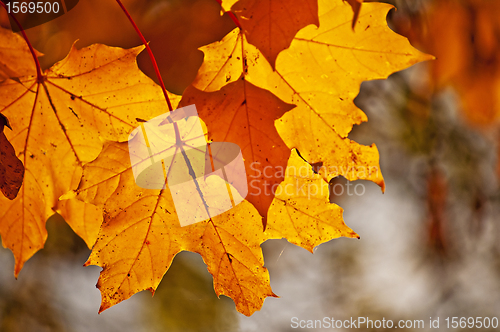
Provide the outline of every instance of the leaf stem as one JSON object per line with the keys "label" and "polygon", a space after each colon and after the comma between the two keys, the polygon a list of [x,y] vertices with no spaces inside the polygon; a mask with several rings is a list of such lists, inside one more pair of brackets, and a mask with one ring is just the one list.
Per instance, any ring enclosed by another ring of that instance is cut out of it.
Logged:
{"label": "leaf stem", "polygon": [[[235,14],[230,11],[226,11],[226,12],[233,21],[237,27],[241,29],[241,27],[240,23],[238,19],[235,15]],[[222,0],[216,0],[221,6],[222,6]]]}
{"label": "leaf stem", "polygon": [[148,43],[144,37],[136,24],[129,13],[120,0],[116,0],[116,1],[130,21],[138,35],[145,46],[151,60],[156,74],[163,92],[165,98],[170,111],[173,111],[173,108],[163,81],[156,61],[152,51],[150,48]]}
{"label": "leaf stem", "polygon": [[37,74],[37,82],[41,84],[44,80],[44,76],[42,74],[42,70],[35,51],[26,34],[22,26],[15,16],[11,13],[10,13],[5,4],[1,1],[0,0],[0,5],[5,9],[8,15],[12,18],[19,28],[28,46],[35,63]]}

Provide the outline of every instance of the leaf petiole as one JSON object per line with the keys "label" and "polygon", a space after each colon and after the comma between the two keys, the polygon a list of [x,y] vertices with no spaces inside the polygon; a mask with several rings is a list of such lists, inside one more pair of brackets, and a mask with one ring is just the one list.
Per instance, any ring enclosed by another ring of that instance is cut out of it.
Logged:
{"label": "leaf petiole", "polygon": [[173,111],[173,108],[163,81],[156,61],[152,51],[150,48],[148,43],[144,37],[136,24],[129,13],[120,0],[116,0],[116,1],[131,23],[141,40],[145,46],[153,65],[156,74],[158,79],[170,111]]}

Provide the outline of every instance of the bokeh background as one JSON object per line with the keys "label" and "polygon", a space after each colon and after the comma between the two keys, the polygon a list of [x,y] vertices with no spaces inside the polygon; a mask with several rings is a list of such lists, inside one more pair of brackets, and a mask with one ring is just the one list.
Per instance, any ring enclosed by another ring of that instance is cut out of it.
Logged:
{"label": "bokeh background", "polygon": [[[445,317],[500,317],[500,225],[499,156],[500,128],[500,0],[391,0],[398,10],[389,12],[388,20],[392,29],[410,38],[414,46],[437,57],[435,61],[424,63],[394,74],[386,80],[363,83],[356,104],[368,115],[369,121],[355,128],[349,137],[363,144],[377,143],[387,187],[384,195],[374,183],[363,182],[364,195],[332,195],[331,200],[344,208],[345,222],[361,236],[361,240],[337,239],[317,247],[314,255],[283,240],[268,241],[262,245],[273,291],[281,298],[267,298],[261,311],[248,318],[236,312],[232,300],[214,295],[211,277],[199,256],[191,253],[179,253],[152,299],[150,292],[142,292],[98,315],[101,293],[95,288],[100,267],[82,267],[91,251],[57,215],[47,222],[49,235],[46,247],[27,262],[17,281],[13,276],[13,256],[7,249],[0,249],[0,331],[293,331],[290,318],[309,319],[364,317],[372,319],[424,319],[426,326],[418,331],[429,330],[429,318],[440,318],[440,330],[445,330]],[[216,0],[129,0],[124,3],[149,41],[168,89],[179,94],[190,84],[203,60],[199,47],[220,39],[235,26],[226,15],[222,16]],[[63,17],[26,31],[35,48],[47,55],[40,59],[45,69],[64,57],[76,39],[78,49],[96,42],[125,48],[140,45],[139,39],[114,0],[80,0],[79,5]],[[156,81],[149,58],[145,53],[139,56],[140,68]],[[4,11],[0,9],[0,24],[9,25]],[[337,178],[331,184],[347,185],[347,179]]]}

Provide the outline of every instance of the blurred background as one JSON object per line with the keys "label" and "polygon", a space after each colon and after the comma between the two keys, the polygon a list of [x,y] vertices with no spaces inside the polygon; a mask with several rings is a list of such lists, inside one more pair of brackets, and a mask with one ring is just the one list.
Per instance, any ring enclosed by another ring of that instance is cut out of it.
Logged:
{"label": "blurred background", "polygon": [[[265,263],[270,272],[272,289],[280,298],[267,298],[262,309],[249,318],[237,313],[231,299],[215,296],[211,277],[199,256],[192,253],[179,253],[152,299],[149,292],[142,292],[98,315],[101,294],[95,287],[101,268],[82,266],[91,251],[58,216],[54,216],[47,223],[49,235],[46,247],[27,262],[17,281],[13,278],[13,254],[6,249],[0,250],[0,331],[294,331],[290,319],[322,319],[327,316],[339,319],[362,316],[372,319],[410,320],[421,319],[426,323],[424,330],[429,330],[429,317],[440,319],[440,330],[446,330],[445,317],[500,317],[500,203],[499,178],[500,128],[500,0],[391,0],[398,9],[390,11],[388,18],[391,29],[408,37],[414,46],[437,57],[435,61],[424,63],[394,74],[386,80],[363,83],[356,104],[368,115],[369,121],[355,128],[349,137],[363,144],[377,143],[387,188],[384,195],[374,183],[363,182],[364,195],[331,195],[331,200],[344,208],[344,221],[361,236],[361,240],[339,239],[318,246],[314,255],[283,240],[269,241],[263,244]],[[148,40],[158,62],[167,89],[179,95],[191,83],[203,59],[199,47],[220,39],[235,26],[227,15],[221,16],[217,0],[130,0],[123,2]],[[35,48],[46,55],[40,59],[45,69],[64,57],[76,39],[78,48],[97,43],[129,48],[141,42],[114,0],[82,0],[66,15],[26,31]],[[140,68],[156,81],[149,59],[144,51],[139,57]],[[0,25],[9,26],[5,11],[0,10]],[[347,185],[347,179],[337,178],[331,184]]]}

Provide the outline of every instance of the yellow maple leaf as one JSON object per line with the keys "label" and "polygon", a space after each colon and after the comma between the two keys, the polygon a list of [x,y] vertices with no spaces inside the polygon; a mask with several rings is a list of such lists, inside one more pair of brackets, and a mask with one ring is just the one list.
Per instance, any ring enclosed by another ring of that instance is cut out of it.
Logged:
{"label": "yellow maple leaf", "polygon": [[343,209],[335,204],[331,204],[329,200],[329,186],[320,175],[314,173],[311,166],[307,163],[293,149],[286,170],[285,179],[276,190],[276,194],[269,210],[267,227],[265,231],[269,238],[285,238],[290,242],[313,252],[314,247],[335,238],[341,237],[360,238],[357,234],[345,225],[342,217]]}
{"label": "yellow maple leaf", "polygon": [[[290,39],[298,27],[311,21],[310,17],[291,24],[271,21],[274,8],[261,14],[273,27],[286,26],[286,38],[275,47],[274,35],[266,37],[249,13],[252,9],[239,8],[244,30],[235,29],[221,41],[204,47],[205,60],[192,87],[186,90],[183,103],[195,103],[207,125],[209,138],[241,144],[247,168],[260,161],[260,182],[270,179],[270,195],[254,198],[253,205],[244,200],[234,208],[210,219],[179,228],[180,209],[193,209],[198,206],[174,206],[170,189],[143,189],[136,185],[126,143],[107,142],[103,145],[102,140],[124,141],[138,122],[165,112],[161,89],[138,71],[134,60],[140,48],[126,50],[96,45],[80,51],[73,49],[67,57],[40,77],[26,77],[16,81],[8,80],[0,84],[0,111],[14,119],[16,129],[10,138],[21,155],[28,174],[19,195],[12,203],[0,201],[0,231],[5,245],[12,249],[16,258],[16,275],[28,258],[42,246],[46,238],[45,219],[55,211],[60,212],[89,245],[97,238],[87,265],[94,264],[103,267],[98,285],[103,297],[100,312],[144,289],[154,292],[178,251],[187,250],[200,253],[213,277],[216,294],[231,296],[240,312],[248,316],[261,308],[266,297],[275,296],[271,289],[260,246],[266,239],[282,237],[311,251],[317,245],[338,236],[354,237],[358,236],[342,221],[342,209],[328,202],[327,181],[341,174],[350,180],[361,179],[370,180],[384,187],[376,146],[362,146],[347,137],[353,126],[366,120],[366,115],[352,103],[363,80],[386,78],[392,72],[430,58],[412,48],[406,39],[393,33],[386,25],[385,17],[390,6],[381,4],[365,4],[360,12],[356,33],[351,28],[352,9],[341,0],[319,0],[319,27],[308,25]],[[89,219],[99,224],[97,216],[104,214],[104,221],[97,236],[95,223],[90,233],[84,233]],[[272,5],[270,0],[244,2],[258,6]],[[292,168],[306,168],[305,176],[292,174]],[[311,163],[322,164],[319,175],[311,171]],[[262,216],[269,218],[269,229],[262,231]],[[304,187],[317,187],[318,192],[302,191]],[[216,182],[222,192],[228,183]],[[256,35],[265,40],[257,41],[247,42]],[[280,171],[288,164],[287,176]],[[168,140],[179,143],[178,135]]]}
{"label": "yellow maple leaf", "polygon": [[281,52],[277,58],[275,71],[265,59],[257,48],[247,42],[245,36],[239,29],[235,29],[222,40],[202,48],[205,58],[193,85],[200,90],[215,91],[243,75],[246,81],[272,92],[283,101],[298,106],[276,121],[275,125],[280,135],[289,148],[297,148],[309,163],[323,163],[322,173],[328,180],[340,174],[350,180],[362,179],[371,180],[383,187],[383,178],[378,165],[378,152],[375,146],[363,146],[346,138],[353,126],[367,120],[366,115],[354,105],[353,101],[357,94],[362,81],[385,78],[393,72],[432,58],[414,49],[404,37],[396,34],[387,27],[385,18],[391,6],[377,3],[365,4],[359,16],[357,32],[353,32],[349,24],[352,13],[350,6],[342,1],[319,1],[319,11],[320,27],[309,26],[298,32],[288,49]]}
{"label": "yellow maple leaf", "polygon": [[[250,315],[261,307],[266,296],[275,296],[270,287],[267,269],[263,267],[264,263],[260,245],[266,239],[261,227],[261,217],[251,204],[244,201],[235,208],[211,219],[180,228],[175,206],[168,187],[162,190],[144,189],[136,186],[130,162],[129,151],[126,143],[107,143],[101,155],[94,161],[84,166],[84,175],[76,194],[78,198],[103,207],[105,216],[100,234],[86,265],[92,264],[104,267],[97,285],[103,295],[100,312],[128,298],[138,291],[149,289],[153,294],[178,251],[186,250],[199,253],[202,257],[214,279],[214,288],[217,295],[227,295],[233,299],[238,310],[245,315]],[[196,207],[186,206],[191,209]]]}
{"label": "yellow maple leaf", "polygon": [[[245,202],[217,217],[182,228],[178,227],[176,214],[168,189],[158,190],[142,189],[135,186],[126,149],[123,144],[109,144],[97,160],[84,166],[84,176],[76,193],[78,198],[104,207],[105,222],[88,263],[104,266],[98,286],[104,296],[101,311],[143,289],[155,290],[177,252],[187,249],[201,254],[214,278],[216,294],[225,294],[233,298],[239,311],[249,315],[260,308],[265,297],[274,295],[269,287],[268,273],[264,268],[259,246],[265,239],[282,237],[311,251],[318,244],[340,236],[358,237],[342,220],[342,208],[329,203],[327,179],[341,174],[350,179],[369,179],[383,186],[376,147],[365,147],[346,138],[353,125],[366,120],[366,116],[354,106],[353,101],[363,80],[387,77],[391,72],[428,58],[411,47],[406,39],[391,32],[385,24],[385,15],[390,7],[385,5],[365,6],[358,21],[358,34],[353,33],[349,23],[352,13],[348,4],[322,1],[320,5],[320,28],[307,27],[299,32],[289,48],[278,55],[275,71],[256,47],[248,43],[243,32],[236,29],[219,42],[204,47],[205,60],[193,85],[185,91],[181,105],[195,103],[201,118],[206,121],[209,139],[233,142],[241,145],[243,151],[259,151],[245,155],[246,163],[269,158],[273,173],[288,161],[288,175],[278,187],[281,178],[275,178],[274,189],[278,191],[269,211],[258,211],[269,218],[268,228],[264,233],[259,226],[260,218],[252,206]],[[288,150],[296,146],[307,155],[306,161],[339,166],[336,170],[323,167],[321,174],[314,174],[309,163],[302,160],[294,150],[289,160]],[[290,169],[306,167],[304,176],[293,176]],[[318,192],[300,191],[304,186],[317,188]],[[385,33],[390,37],[380,42],[379,37]],[[284,147],[273,126],[288,146]]]}
{"label": "yellow maple leaf", "polygon": [[[102,148],[102,139],[125,141],[131,129],[138,125],[136,117],[148,118],[165,112],[162,90],[138,69],[134,58],[145,47],[139,47],[128,50],[96,44],[80,50],[73,47],[67,57],[46,71],[40,79],[35,76],[21,77],[18,82],[9,79],[0,83],[0,112],[8,118],[13,129],[5,134],[20,156],[26,170],[24,182],[16,199],[10,201],[0,197],[0,232],[4,246],[12,250],[16,259],[15,272],[16,277],[26,260],[43,246],[47,236],[45,221],[55,212],[59,212],[76,232],[91,246],[97,234],[100,216],[95,207],[82,207],[82,202],[59,202],[59,197],[77,186],[81,177],[83,164],[96,158]],[[85,218],[77,213],[81,208],[86,214]],[[73,210],[76,205],[79,210]],[[86,228],[91,231],[83,232]]]}

